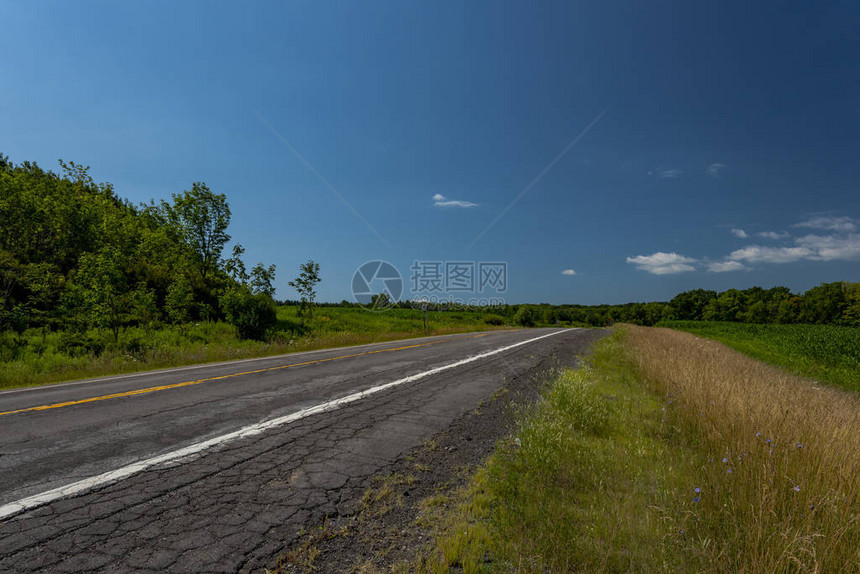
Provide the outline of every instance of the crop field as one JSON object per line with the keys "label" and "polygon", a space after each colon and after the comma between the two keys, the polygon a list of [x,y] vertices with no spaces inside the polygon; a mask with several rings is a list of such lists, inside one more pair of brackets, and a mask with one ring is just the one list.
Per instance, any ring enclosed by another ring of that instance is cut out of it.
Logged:
{"label": "crop field", "polygon": [[724,322],[678,321],[663,321],[659,326],[685,331],[719,341],[734,349],[753,357],[784,368],[798,375],[814,378],[820,381],[854,391],[860,391],[860,328],[828,325],[802,325],[752,324]]}

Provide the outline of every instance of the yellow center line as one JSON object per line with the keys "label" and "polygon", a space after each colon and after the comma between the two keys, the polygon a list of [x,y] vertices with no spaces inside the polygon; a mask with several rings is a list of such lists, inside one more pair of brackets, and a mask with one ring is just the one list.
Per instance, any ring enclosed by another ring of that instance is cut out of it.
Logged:
{"label": "yellow center line", "polygon": [[454,339],[447,339],[386,349],[382,349],[302,362],[206,378],[116,393],[76,400],[24,408],[4,412],[0,412],[0,416],[9,415],[26,412],[47,410],[100,401],[134,396],[172,389],[196,385],[211,381],[221,380],[248,375],[261,373],[302,366],[387,352],[397,351],[428,346],[445,342],[475,338],[487,336],[487,333],[483,333]]}

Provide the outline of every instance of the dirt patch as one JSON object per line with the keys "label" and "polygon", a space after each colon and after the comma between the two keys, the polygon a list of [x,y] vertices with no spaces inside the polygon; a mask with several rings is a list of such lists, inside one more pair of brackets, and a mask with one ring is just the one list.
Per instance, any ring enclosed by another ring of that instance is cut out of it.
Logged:
{"label": "dirt patch", "polygon": [[[387,475],[374,477],[365,487],[363,494],[340,502],[339,509],[352,509],[316,524],[301,536],[301,542],[280,556],[275,566],[275,572],[361,572],[398,571],[404,568],[404,563],[413,559],[430,540],[434,530],[418,521],[421,501],[431,497],[448,494],[465,485],[474,471],[492,452],[497,441],[512,432],[517,405],[531,404],[538,397],[550,371],[555,368],[579,364],[577,358],[572,355],[550,357],[526,374],[502,382],[500,388],[471,411],[394,463]],[[593,341],[606,333],[595,330]]]}

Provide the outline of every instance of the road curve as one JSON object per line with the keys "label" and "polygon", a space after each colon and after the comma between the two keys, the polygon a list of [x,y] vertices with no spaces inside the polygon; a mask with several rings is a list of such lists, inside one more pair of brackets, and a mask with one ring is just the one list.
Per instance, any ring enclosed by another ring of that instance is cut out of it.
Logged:
{"label": "road curve", "polygon": [[303,525],[322,516],[346,512],[369,478],[488,397],[507,378],[521,376],[553,358],[568,364],[601,334],[590,330],[533,329],[445,336],[174,369],[0,393],[0,571],[253,571],[266,566]]}

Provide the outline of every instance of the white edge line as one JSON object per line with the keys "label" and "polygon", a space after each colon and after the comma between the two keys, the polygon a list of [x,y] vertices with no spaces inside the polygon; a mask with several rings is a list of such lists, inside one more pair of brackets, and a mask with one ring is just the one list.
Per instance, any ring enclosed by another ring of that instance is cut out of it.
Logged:
{"label": "white edge line", "polygon": [[293,422],[309,416],[325,412],[393,387],[411,382],[534,342],[542,339],[572,330],[566,329],[553,332],[480,354],[387,383],[306,408],[288,415],[253,424],[232,432],[184,447],[180,449],[141,461],[32,496],[0,506],[0,520],[58,499],[73,496],[109,483],[121,480],[151,467],[193,455],[210,448],[233,440],[255,436],[267,430]]}

